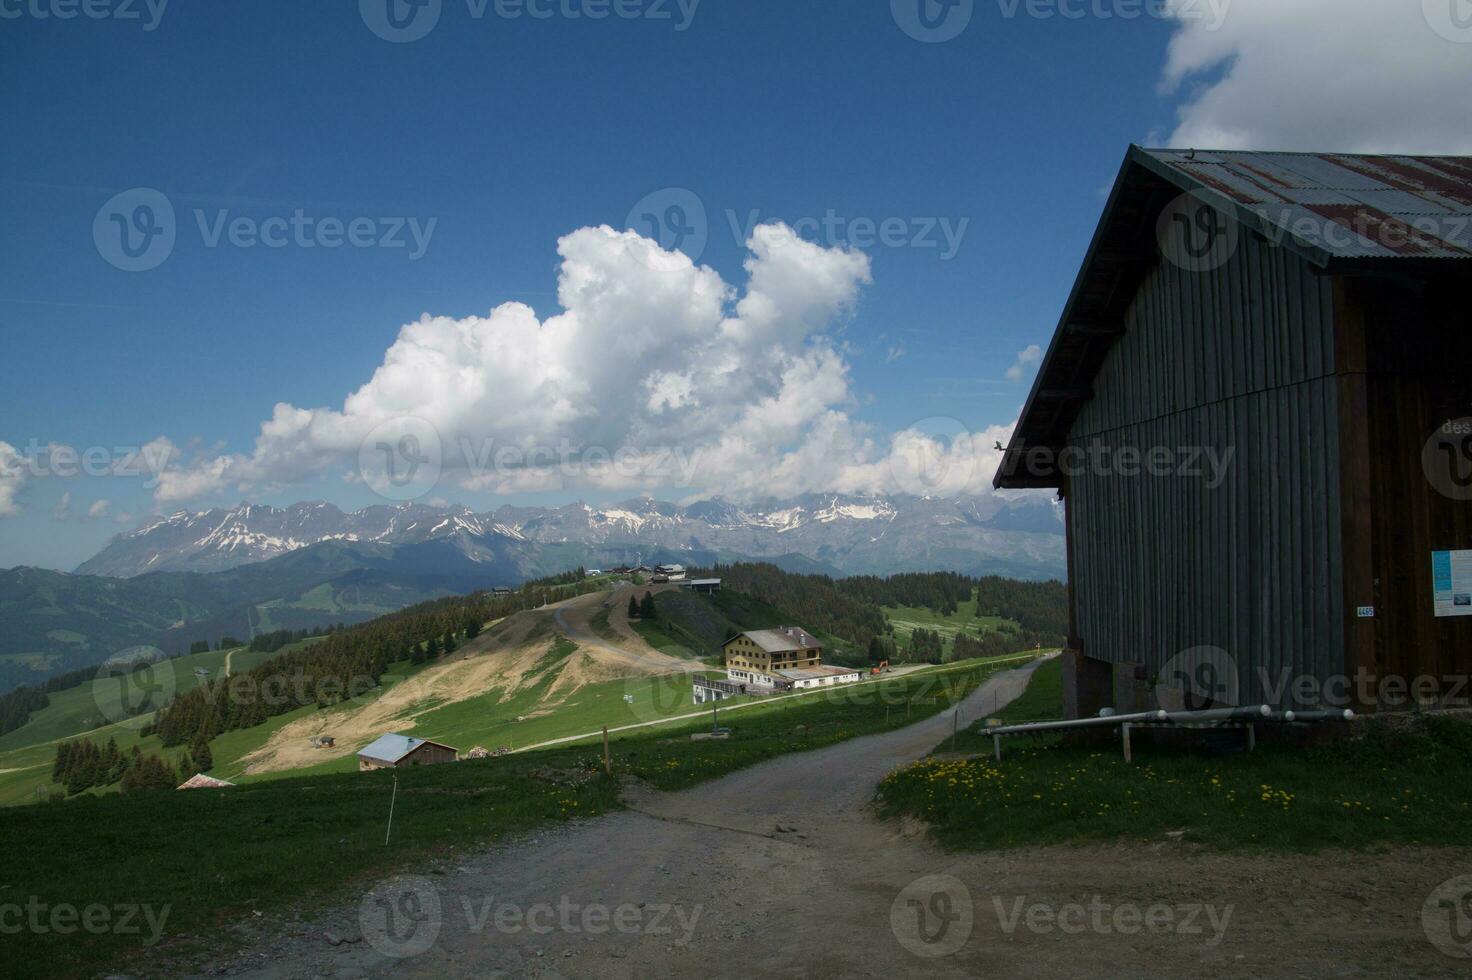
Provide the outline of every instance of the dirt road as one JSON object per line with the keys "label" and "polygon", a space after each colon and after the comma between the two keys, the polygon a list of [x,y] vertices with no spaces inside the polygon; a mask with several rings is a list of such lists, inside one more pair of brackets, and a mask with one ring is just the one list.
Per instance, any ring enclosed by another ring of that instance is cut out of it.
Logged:
{"label": "dirt road", "polygon": [[[257,977],[546,977],[550,978],[751,977],[829,978],[868,977],[1288,977],[1457,976],[1460,963],[1437,952],[1421,933],[1421,905],[1434,886],[1469,863],[1465,850],[1402,850],[1386,855],[1253,856],[1213,854],[1169,841],[966,854],[942,854],[912,830],[878,822],[866,808],[876,782],[892,767],[925,754],[950,732],[949,712],[902,730],[777,759],[679,794],[630,793],[631,809],[389,883],[318,922],[263,936],[251,952],[220,966],[229,973]],[[995,677],[962,705],[962,720],[972,720],[1019,694],[1033,665]]]}
{"label": "dirt road", "polygon": [[[597,592],[553,606],[555,623],[567,636],[579,644],[598,651],[611,662],[626,664],[640,673],[654,674],[696,672],[705,668],[703,664],[671,657],[651,647],[629,625],[627,613],[628,597],[640,590],[631,586],[620,586],[609,592]],[[605,608],[609,610],[608,627],[617,639],[611,643],[594,633],[590,620]]]}

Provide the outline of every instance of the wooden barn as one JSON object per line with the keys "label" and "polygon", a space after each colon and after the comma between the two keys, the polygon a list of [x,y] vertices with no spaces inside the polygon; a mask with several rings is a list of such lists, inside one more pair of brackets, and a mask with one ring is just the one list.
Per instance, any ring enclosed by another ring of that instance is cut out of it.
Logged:
{"label": "wooden barn", "polygon": [[458,749],[443,744],[410,736],[389,733],[382,736],[358,752],[359,771],[374,769],[393,768],[456,762]]}
{"label": "wooden barn", "polygon": [[1056,488],[1066,505],[1071,617],[1064,698],[1073,717],[1110,705],[1136,708],[1174,683],[1202,704],[1250,704],[1390,710],[1428,703],[1467,704],[1472,663],[1472,214],[1472,158],[1147,150],[1131,147],[996,478],[998,488]]}

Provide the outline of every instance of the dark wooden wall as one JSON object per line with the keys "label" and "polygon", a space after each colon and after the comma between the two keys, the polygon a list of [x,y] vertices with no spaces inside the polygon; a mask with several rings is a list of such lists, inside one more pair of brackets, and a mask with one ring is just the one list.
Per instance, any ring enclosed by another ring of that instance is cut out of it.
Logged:
{"label": "dark wooden wall", "polygon": [[[1423,466],[1423,450],[1438,428],[1448,420],[1472,418],[1472,308],[1467,299],[1472,277],[1430,269],[1398,279],[1362,278],[1346,284],[1346,300],[1358,309],[1365,320],[1367,416],[1363,421],[1368,441],[1372,539],[1371,560],[1377,602],[1373,668],[1380,677],[1435,677],[1441,682],[1442,694],[1472,700],[1472,691],[1462,679],[1472,672],[1472,617],[1437,619],[1434,614],[1431,557],[1434,550],[1472,550],[1472,502],[1439,492]],[[1382,707],[1403,707],[1382,701]]]}
{"label": "dark wooden wall", "polygon": [[1146,276],[1126,316],[1127,333],[1111,348],[1069,439],[1074,447],[1206,447],[1235,454],[1225,482],[1211,489],[1203,476],[1107,476],[1085,471],[1069,479],[1068,496],[1077,633],[1084,655],[1106,661],[1144,663],[1152,674],[1188,648],[1221,647],[1238,662],[1241,701],[1272,701],[1263,680],[1304,673],[1319,677],[1343,672],[1346,618],[1341,556],[1339,394],[1335,372],[1334,283],[1289,252],[1246,237],[1223,269],[1192,273],[1163,262]]}
{"label": "dark wooden wall", "polygon": [[433,744],[424,744],[400,761],[399,766],[426,765],[456,762],[456,751]]}

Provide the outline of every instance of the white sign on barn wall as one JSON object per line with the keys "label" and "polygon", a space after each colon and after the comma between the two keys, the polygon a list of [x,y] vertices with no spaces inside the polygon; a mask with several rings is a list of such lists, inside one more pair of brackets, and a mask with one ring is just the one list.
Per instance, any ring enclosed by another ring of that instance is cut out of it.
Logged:
{"label": "white sign on barn wall", "polygon": [[1472,550],[1433,552],[1433,578],[1435,594],[1436,617],[1472,616]]}

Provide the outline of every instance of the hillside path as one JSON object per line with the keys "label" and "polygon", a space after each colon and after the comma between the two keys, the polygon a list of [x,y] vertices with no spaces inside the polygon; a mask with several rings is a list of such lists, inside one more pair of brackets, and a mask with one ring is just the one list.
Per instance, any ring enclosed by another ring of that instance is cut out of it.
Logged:
{"label": "hillside path", "polygon": [[[632,789],[628,809],[465,858],[432,874],[394,878],[363,904],[349,903],[313,925],[278,931],[212,972],[271,980],[301,977],[526,977],[613,980],[696,977],[843,980],[853,977],[1048,978],[1133,976],[1188,977],[1453,976],[1456,963],[1439,956],[1419,934],[1422,897],[1446,876],[1446,848],[1326,859],[1314,865],[1311,885],[1301,856],[1218,855],[1169,841],[954,854],[938,850],[913,829],[877,820],[867,804],[885,773],[930,751],[952,731],[949,711],[902,729],[779,758],[679,793]],[[1211,906],[1228,914],[1224,931],[1201,914],[1197,933],[1094,928],[1079,933],[1019,926],[1012,910],[1037,904],[1056,910],[1095,900],[1116,908]],[[992,712],[1021,694],[1036,662],[993,677],[959,706],[962,725]],[[383,900],[431,910],[392,932],[363,910]]]}
{"label": "hillside path", "polygon": [[[607,592],[595,592],[552,606],[554,620],[559,629],[577,643],[597,650],[613,661],[625,663],[643,673],[689,673],[707,669],[705,664],[670,656],[652,648],[628,624],[626,607],[628,598],[638,587],[622,586]],[[618,646],[592,632],[591,619],[606,607],[611,611],[608,620],[610,628],[622,641]]]}

